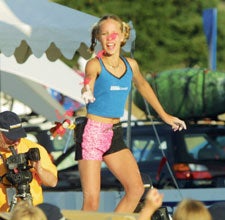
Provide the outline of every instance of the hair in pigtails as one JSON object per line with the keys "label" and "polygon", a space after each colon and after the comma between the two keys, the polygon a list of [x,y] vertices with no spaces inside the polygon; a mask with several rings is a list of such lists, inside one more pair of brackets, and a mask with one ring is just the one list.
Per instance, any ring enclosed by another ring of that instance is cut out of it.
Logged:
{"label": "hair in pigtails", "polygon": [[122,33],[124,33],[124,38],[122,42],[121,43],[121,47],[125,45],[130,36],[130,29],[131,29],[128,23],[122,22],[121,27],[122,25],[121,29],[122,27]]}
{"label": "hair in pigtails", "polygon": [[98,28],[98,24],[94,25],[94,26],[92,30],[91,37],[92,35],[91,40],[91,44],[90,48],[89,48],[91,52],[94,52],[95,47],[97,44],[97,38]]}

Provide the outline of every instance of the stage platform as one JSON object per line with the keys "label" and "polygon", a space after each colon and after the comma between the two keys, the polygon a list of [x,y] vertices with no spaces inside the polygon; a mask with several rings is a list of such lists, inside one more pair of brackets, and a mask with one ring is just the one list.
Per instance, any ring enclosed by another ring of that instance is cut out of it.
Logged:
{"label": "stage platform", "polygon": [[138,214],[129,214],[123,213],[125,214],[109,213],[92,212],[88,212],[73,210],[62,210],[62,213],[65,218],[69,220],[90,220],[137,220],[138,218]]}

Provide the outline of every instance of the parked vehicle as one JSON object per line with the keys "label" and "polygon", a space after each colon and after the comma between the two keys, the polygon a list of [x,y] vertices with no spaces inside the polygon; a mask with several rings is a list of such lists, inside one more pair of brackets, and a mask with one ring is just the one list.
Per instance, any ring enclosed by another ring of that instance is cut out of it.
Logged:
{"label": "parked vehicle", "polygon": [[[129,141],[131,150],[137,161],[145,184],[151,184],[160,189],[175,188],[221,187],[225,187],[225,126],[217,124],[188,124],[188,129],[180,132],[174,132],[169,125],[161,123],[148,123],[141,121],[132,122],[130,127],[131,133]],[[44,188],[47,190],[80,190],[81,186],[80,181],[77,163],[74,159],[75,155],[73,141],[73,133],[70,131],[60,140],[56,138],[52,141],[47,130],[40,132],[40,130],[34,127],[26,130],[40,139],[38,141],[47,148],[53,157],[58,169],[59,179],[58,185],[54,188]],[[121,189],[122,187],[118,180],[114,177],[103,162],[101,173],[102,181],[102,189]],[[125,125],[124,130],[124,137],[126,141],[127,128]]]}
{"label": "parked vehicle", "polygon": [[135,124],[132,128],[131,133],[131,149],[138,163],[141,172],[149,175],[152,181],[152,184],[158,188],[178,188],[215,187],[225,187],[225,129],[224,125],[198,124],[189,124],[188,129],[180,132],[173,132],[170,127],[164,124],[146,125],[139,125]]}

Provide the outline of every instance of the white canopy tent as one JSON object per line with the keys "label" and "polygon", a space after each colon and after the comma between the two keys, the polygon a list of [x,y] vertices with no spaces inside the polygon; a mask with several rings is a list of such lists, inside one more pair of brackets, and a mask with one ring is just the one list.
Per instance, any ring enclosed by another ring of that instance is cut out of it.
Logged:
{"label": "white canopy tent", "polygon": [[90,40],[90,34],[91,26],[96,22],[98,18],[72,9],[46,0],[0,0],[0,51],[7,56],[11,56],[14,54],[18,62],[21,63],[25,62],[28,57],[32,54],[39,58],[45,53],[46,53],[49,60],[54,61],[62,55],[68,59],[72,59],[76,51],[79,49],[81,42],[89,44]]}
{"label": "white canopy tent", "polygon": [[11,96],[15,99],[25,104],[29,107],[35,112],[39,114],[50,121],[58,121],[59,114],[62,118],[64,116],[66,112],[63,108],[57,101],[53,99],[44,87],[39,84],[27,79],[11,74],[7,72],[3,72],[2,74],[1,72],[1,85],[2,83],[1,89],[3,92]]}
{"label": "white canopy tent", "polygon": [[45,55],[38,59],[32,55],[29,58],[26,62],[22,64],[17,64],[15,57],[7,57],[2,54],[0,56],[0,73],[1,75],[0,88],[3,92],[7,93],[13,97],[24,103],[38,113],[45,117],[49,120],[57,120],[56,110],[60,112],[60,114],[65,114],[65,111],[61,105],[57,101],[53,99],[47,91],[45,87],[52,88],[65,95],[80,103],[83,103],[80,92],[82,87],[81,81],[83,81],[82,77],[78,75],[75,71],[59,60],[53,62],[49,62]]}
{"label": "white canopy tent", "polygon": [[[82,49],[84,45],[90,45],[91,31],[93,24],[97,22],[99,18],[64,6],[47,0],[0,0],[0,52],[4,54],[8,57],[9,56],[15,55],[17,62],[22,63],[26,61],[30,54],[34,54],[34,56],[40,58],[45,52],[49,60],[54,61],[62,55],[68,59],[72,59],[76,51],[79,50],[85,58],[89,55],[87,50]],[[133,35],[131,39],[123,50],[130,52]]]}
{"label": "white canopy tent", "polygon": [[32,54],[27,61],[22,64],[18,64],[14,56],[7,57],[0,53],[0,72],[7,72],[33,81],[49,88],[56,90],[64,95],[69,97],[78,102],[84,103],[81,97],[81,91],[83,79],[81,76],[76,73],[77,72],[59,60],[57,60],[54,62],[49,62],[45,54],[41,58],[37,58]]}

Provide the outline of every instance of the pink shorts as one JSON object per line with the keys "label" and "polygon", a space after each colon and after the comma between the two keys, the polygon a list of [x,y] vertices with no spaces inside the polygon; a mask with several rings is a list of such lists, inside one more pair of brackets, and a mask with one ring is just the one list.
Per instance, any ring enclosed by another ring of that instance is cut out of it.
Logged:
{"label": "pink shorts", "polygon": [[103,156],[104,153],[109,150],[109,149],[111,145],[113,134],[113,129],[112,131],[113,124],[104,123],[98,122],[88,119],[87,123],[84,130],[82,142],[81,147],[82,145],[82,158],[85,160],[102,160]]}

